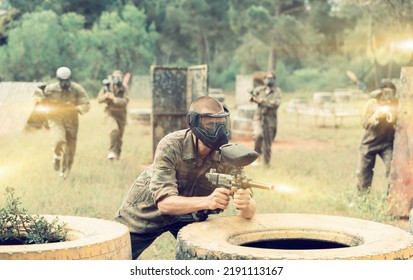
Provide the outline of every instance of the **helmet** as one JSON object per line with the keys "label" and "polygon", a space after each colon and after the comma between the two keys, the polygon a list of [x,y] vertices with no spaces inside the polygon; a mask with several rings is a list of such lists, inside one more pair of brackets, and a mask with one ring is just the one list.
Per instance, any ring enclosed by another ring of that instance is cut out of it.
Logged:
{"label": "helmet", "polygon": [[395,92],[396,90],[396,86],[390,81],[384,80],[386,81],[382,81],[380,84],[380,89],[389,88],[394,90]]}
{"label": "helmet", "polygon": [[380,99],[384,101],[388,101],[388,102],[396,99],[396,86],[390,81],[382,81],[380,84],[380,91],[381,89]]}
{"label": "helmet", "polygon": [[207,113],[201,114],[194,110],[192,110],[188,113],[187,118],[189,126],[196,137],[202,141],[206,146],[214,150],[219,149],[222,145],[227,144],[230,139],[231,134],[230,129],[230,124],[229,113],[228,109],[224,106],[224,112],[212,114],[213,113]]}
{"label": "helmet", "polygon": [[61,67],[57,69],[56,73],[56,77],[59,79],[65,80],[70,78],[71,74],[71,70],[67,67]]}
{"label": "helmet", "polygon": [[112,76],[123,76],[123,72],[119,70],[115,70],[114,72],[113,70]]}
{"label": "helmet", "polygon": [[115,85],[120,86],[122,85],[123,78],[123,74],[122,71],[118,70],[115,70],[112,74],[112,80]]}

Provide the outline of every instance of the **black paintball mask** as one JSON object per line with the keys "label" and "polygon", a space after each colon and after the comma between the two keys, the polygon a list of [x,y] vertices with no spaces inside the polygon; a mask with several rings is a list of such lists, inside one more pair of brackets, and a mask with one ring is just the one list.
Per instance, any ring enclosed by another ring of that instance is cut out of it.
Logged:
{"label": "black paintball mask", "polygon": [[112,79],[114,84],[119,87],[122,85],[122,77],[120,76],[114,76]]}
{"label": "black paintball mask", "polygon": [[395,93],[394,89],[388,88],[383,88],[382,91],[380,99],[385,102],[390,102],[394,100],[395,100]]}
{"label": "black paintball mask", "polygon": [[276,81],[276,77],[271,75],[270,77],[269,75],[265,77],[264,80],[264,84],[267,86],[272,87],[274,86]]}
{"label": "black paintball mask", "polygon": [[113,84],[117,86],[118,87],[120,87],[122,85],[123,79],[123,72],[119,70],[115,70],[112,74],[112,80]]}
{"label": "black paintball mask", "polygon": [[392,82],[388,81],[384,81],[386,82],[381,82],[380,86],[381,92],[380,96],[380,100],[384,102],[391,102],[395,100],[396,98],[396,89],[395,85]]}
{"label": "black paintball mask", "polygon": [[230,139],[231,134],[230,129],[230,115],[228,109],[224,106],[224,112],[212,114],[209,113],[205,114],[201,114],[195,111],[190,111],[187,116],[188,123],[191,130],[196,137],[200,140],[208,147],[213,150],[218,150],[222,145],[227,144]]}
{"label": "black paintball mask", "polygon": [[59,79],[59,84],[62,89],[65,90],[69,89],[71,85],[71,83],[70,79]]}

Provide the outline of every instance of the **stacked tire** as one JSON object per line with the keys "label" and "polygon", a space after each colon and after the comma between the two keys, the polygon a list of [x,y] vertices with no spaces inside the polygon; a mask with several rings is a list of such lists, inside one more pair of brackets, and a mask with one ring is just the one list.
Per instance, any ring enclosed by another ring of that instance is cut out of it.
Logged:
{"label": "stacked tire", "polygon": [[252,122],[254,113],[256,109],[256,105],[242,105],[237,108],[237,116],[232,118],[232,127],[231,131],[232,139],[234,140],[249,141],[253,140],[253,126]]}

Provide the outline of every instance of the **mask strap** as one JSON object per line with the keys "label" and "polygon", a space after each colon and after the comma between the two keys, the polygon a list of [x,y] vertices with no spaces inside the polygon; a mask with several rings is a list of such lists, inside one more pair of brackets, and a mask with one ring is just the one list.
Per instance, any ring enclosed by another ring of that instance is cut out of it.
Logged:
{"label": "mask strap", "polygon": [[198,137],[196,137],[195,146],[196,150],[195,151],[195,159],[196,163],[198,163],[199,153],[198,148],[199,150],[199,144],[198,140],[199,141]]}

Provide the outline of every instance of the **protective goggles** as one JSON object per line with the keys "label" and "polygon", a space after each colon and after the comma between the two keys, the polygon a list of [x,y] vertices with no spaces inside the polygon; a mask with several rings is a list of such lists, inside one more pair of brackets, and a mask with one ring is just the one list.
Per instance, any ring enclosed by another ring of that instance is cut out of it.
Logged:
{"label": "protective goggles", "polygon": [[200,114],[192,111],[189,115],[189,125],[192,127],[197,127],[204,131],[207,136],[216,136],[221,127],[225,130],[225,134],[230,132],[230,115],[228,110],[224,106],[224,112],[213,114]]}
{"label": "protective goggles", "polygon": [[393,89],[389,88],[383,88],[382,91],[382,99],[385,100],[390,100],[395,98],[395,91]]}

